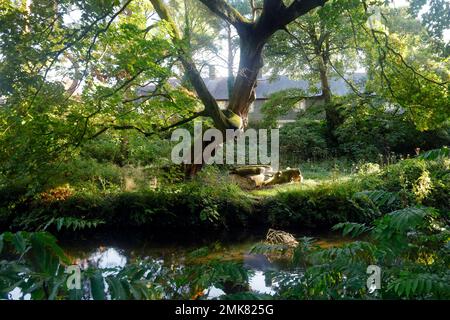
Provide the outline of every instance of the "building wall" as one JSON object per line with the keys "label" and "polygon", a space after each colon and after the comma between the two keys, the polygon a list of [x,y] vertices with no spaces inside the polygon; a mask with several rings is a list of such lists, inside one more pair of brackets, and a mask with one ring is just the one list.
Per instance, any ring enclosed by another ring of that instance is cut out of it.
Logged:
{"label": "building wall", "polygon": [[[279,122],[283,123],[295,121],[297,118],[298,112],[302,111],[314,104],[322,104],[323,102],[320,97],[313,97],[300,101],[296,108],[285,115],[279,118]],[[263,118],[263,114],[261,110],[262,106],[268,99],[257,99],[252,105],[249,112],[249,122],[260,122]]]}
{"label": "building wall", "polygon": [[[297,108],[291,111],[285,115],[279,118],[279,123],[281,124],[295,121],[297,118],[298,112],[302,111],[314,104],[322,104],[323,102],[319,96],[310,98],[300,101]],[[248,116],[249,122],[256,123],[262,121],[263,117],[263,114],[261,110],[263,105],[268,99],[256,99],[250,107]],[[219,104],[220,109],[224,110],[228,104],[228,100],[217,100],[218,106]]]}

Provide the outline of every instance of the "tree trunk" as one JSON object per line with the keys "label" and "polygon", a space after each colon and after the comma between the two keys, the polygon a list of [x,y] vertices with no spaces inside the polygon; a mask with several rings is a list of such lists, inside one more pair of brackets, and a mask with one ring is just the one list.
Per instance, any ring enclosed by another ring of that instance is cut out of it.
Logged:
{"label": "tree trunk", "polygon": [[325,62],[323,58],[321,57],[320,56],[319,65],[319,71],[321,84],[322,96],[324,102],[327,103],[331,102],[331,95],[332,95],[329,83],[328,76],[327,67]]}
{"label": "tree trunk", "polygon": [[327,137],[331,147],[335,147],[337,143],[335,132],[336,128],[341,124],[341,119],[338,111],[335,104],[333,104],[332,99],[332,94],[329,83],[327,66],[326,61],[325,52],[319,58],[318,66],[320,77],[322,94],[321,96],[323,100],[325,108],[325,112],[327,131]]}
{"label": "tree trunk", "polygon": [[228,48],[227,65],[228,76],[227,80],[228,92],[228,97],[231,97],[233,91],[234,81],[234,75],[233,71],[234,61],[234,57],[232,41],[232,28],[230,23],[226,22],[227,32],[227,44]]}
{"label": "tree trunk", "polygon": [[[257,83],[257,76],[263,65],[262,52],[265,41],[255,41],[255,36],[253,32],[247,35],[240,34],[240,59],[239,70],[235,80],[227,109],[230,110],[241,117],[245,128],[247,127],[248,121],[248,114],[251,103],[255,100],[255,90]],[[203,164],[189,164],[185,166],[185,172],[187,177],[191,177],[201,170]],[[207,145],[208,144],[203,144],[203,150]]]}
{"label": "tree trunk", "polygon": [[247,127],[248,121],[248,114],[250,106],[256,98],[255,91],[257,83],[257,76],[263,65],[262,54],[262,50],[265,42],[256,41],[250,36],[240,35],[240,59],[239,70],[234,85],[232,95],[229,102],[228,109],[241,117],[245,127]]}

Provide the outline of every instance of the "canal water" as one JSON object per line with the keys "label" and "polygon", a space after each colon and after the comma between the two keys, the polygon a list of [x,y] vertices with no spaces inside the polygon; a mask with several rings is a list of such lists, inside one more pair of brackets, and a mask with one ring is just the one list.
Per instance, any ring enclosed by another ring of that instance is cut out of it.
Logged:
{"label": "canal water", "polygon": [[[265,234],[243,235],[206,243],[179,241],[172,242],[149,240],[136,240],[128,241],[124,239],[116,240],[112,239],[106,240],[90,240],[62,243],[64,250],[74,263],[85,268],[90,266],[102,269],[115,268],[122,268],[131,263],[144,260],[149,260],[169,268],[174,268],[191,264],[205,264],[211,261],[231,261],[241,264],[250,271],[249,276],[249,288],[251,292],[266,294],[273,294],[278,283],[266,275],[275,272],[302,273],[301,269],[292,266],[290,258],[285,256],[269,257],[263,254],[254,253],[253,248],[264,240]],[[323,248],[337,246],[350,241],[337,234],[322,234],[316,236],[312,236],[315,240],[315,244]],[[208,287],[204,293],[206,298],[215,298],[224,294],[223,290],[215,287]],[[205,251],[205,253],[196,258],[192,258],[192,253]],[[295,237],[309,236],[296,234]]]}

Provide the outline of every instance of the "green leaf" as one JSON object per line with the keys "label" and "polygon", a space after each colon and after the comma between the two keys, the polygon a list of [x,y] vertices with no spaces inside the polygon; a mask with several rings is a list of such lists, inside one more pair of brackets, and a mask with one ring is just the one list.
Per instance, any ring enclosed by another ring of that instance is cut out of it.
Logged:
{"label": "green leaf", "polygon": [[343,231],[343,235],[345,236],[350,234],[353,237],[357,237],[371,230],[371,228],[364,225],[365,224],[356,223],[346,222],[344,223],[339,223],[333,226],[332,230],[337,230],[342,229]]}
{"label": "green leaf", "polygon": [[412,293],[414,294],[417,290],[419,282],[419,278],[418,280],[417,278],[413,280],[412,289]]}
{"label": "green leaf", "polygon": [[392,218],[391,223],[397,230],[401,231],[405,231],[413,228],[420,224],[426,216],[430,214],[430,208],[409,207],[401,210],[394,211],[388,214]]}
{"label": "green leaf", "polygon": [[407,280],[405,284],[405,292],[407,297],[409,297],[411,290],[412,284],[412,280]]}
{"label": "green leaf", "polygon": [[81,300],[82,298],[82,290],[69,290],[69,300]]}
{"label": "green leaf", "polygon": [[54,284],[50,294],[48,298],[48,300],[54,300],[57,296],[59,290],[61,286],[62,285],[66,283],[66,278],[64,277],[60,278],[62,279],[57,280]]}
{"label": "green leaf", "polygon": [[22,254],[25,252],[26,248],[26,242],[23,236],[21,235],[24,233],[20,232],[18,232],[13,236],[12,241],[12,242],[15,248],[18,253]]}
{"label": "green leaf", "polygon": [[444,148],[430,150],[425,152],[425,153],[420,154],[418,157],[419,158],[427,160],[435,160],[441,158],[449,157],[450,155],[450,149],[447,147],[442,147]]}
{"label": "green leaf", "polygon": [[90,277],[91,289],[91,293],[94,300],[106,300],[105,290],[104,279],[100,271],[96,271],[94,275]]}
{"label": "green leaf", "polygon": [[64,219],[62,218],[58,219],[57,220],[56,227],[58,231],[60,231],[64,223]]}
{"label": "green leaf", "polygon": [[426,282],[426,288],[427,292],[430,292],[432,289],[432,281],[431,279],[427,279]]}
{"label": "green leaf", "polygon": [[47,232],[37,232],[32,234],[32,240],[42,245],[53,254],[60,259],[59,260],[65,264],[70,264],[71,262],[69,258],[66,255],[61,247],[57,244],[57,240],[54,236]]}
{"label": "green leaf", "polygon": [[3,241],[3,234],[0,234],[0,255],[3,249],[4,244]]}
{"label": "green leaf", "polygon": [[110,288],[111,299],[116,300],[123,300],[127,299],[127,295],[125,290],[121,282],[118,278],[111,276],[110,276],[106,278],[106,280]]}

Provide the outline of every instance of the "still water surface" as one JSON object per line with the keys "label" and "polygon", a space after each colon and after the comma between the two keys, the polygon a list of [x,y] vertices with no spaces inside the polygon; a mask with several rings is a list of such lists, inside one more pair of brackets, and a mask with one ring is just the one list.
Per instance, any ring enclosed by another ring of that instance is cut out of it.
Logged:
{"label": "still water surface", "polygon": [[[131,233],[129,238],[115,239],[111,237],[73,241],[66,241],[60,244],[73,263],[85,269],[91,266],[101,269],[116,268],[122,268],[128,264],[145,259],[170,268],[175,268],[189,264],[203,264],[213,260],[238,262],[243,264],[245,268],[251,270],[249,281],[249,289],[255,293],[274,294],[277,282],[267,276],[269,271],[286,272],[293,274],[299,274],[303,271],[290,265],[288,258],[269,258],[265,255],[252,253],[251,249],[257,244],[264,240],[265,234],[258,234],[233,236],[217,241],[207,241],[189,243],[185,241],[179,241],[171,242],[140,239]],[[323,234],[313,236],[317,245],[324,248],[342,245],[350,241],[337,234]],[[204,293],[207,298],[216,298],[226,293],[220,289],[213,286],[206,289]],[[208,248],[206,255],[193,260],[188,255],[199,248]],[[29,299],[29,294],[24,296],[18,287],[10,292],[10,298],[15,299]],[[307,236],[311,237],[311,234],[295,234],[296,238]]]}
{"label": "still water surface", "polygon": [[[293,273],[298,273],[302,271],[294,268],[289,264],[289,259],[268,259],[265,255],[250,253],[253,247],[264,239],[264,235],[241,235],[235,238],[206,243],[187,243],[179,242],[171,244],[144,240],[130,242],[125,240],[91,241],[63,243],[63,247],[74,263],[83,267],[94,266],[98,268],[110,268],[123,267],[129,263],[144,259],[150,259],[163,265],[171,267],[183,265],[187,263],[189,253],[200,248],[208,247],[209,254],[200,258],[192,263],[205,263],[211,260],[230,261],[241,263],[248,269],[253,271],[249,279],[250,290],[259,293],[273,294],[276,283],[267,280],[266,271],[281,271]],[[323,234],[314,237],[318,246],[325,247],[338,246],[349,241],[340,236],[333,234]],[[212,287],[205,290],[209,298],[215,298],[225,293],[220,289]],[[296,235],[297,238],[306,235]]]}

